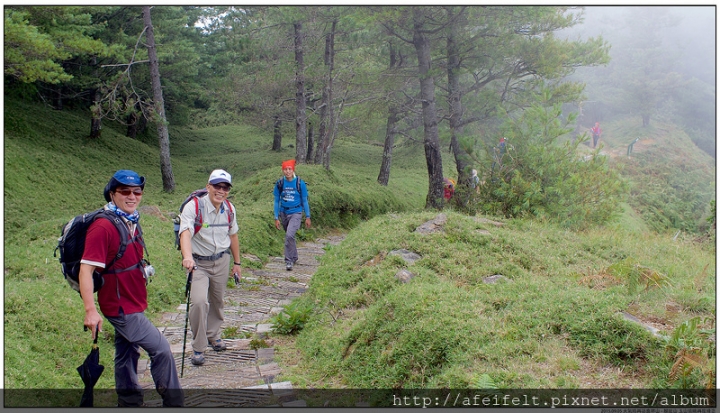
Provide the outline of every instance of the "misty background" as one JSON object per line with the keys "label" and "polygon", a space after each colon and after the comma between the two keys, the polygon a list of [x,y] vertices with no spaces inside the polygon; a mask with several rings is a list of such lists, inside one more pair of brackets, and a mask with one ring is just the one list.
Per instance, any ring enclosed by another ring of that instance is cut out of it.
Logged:
{"label": "misty background", "polygon": [[657,121],[672,122],[682,126],[697,146],[716,158],[716,96],[715,92],[716,56],[716,6],[598,6],[583,8],[582,23],[557,34],[568,39],[584,39],[600,36],[611,45],[610,53],[611,61],[607,66],[579,67],[570,79],[586,82],[585,93],[586,99],[582,104],[581,126],[588,128],[597,121],[601,122],[624,116],[637,116],[645,127]]}

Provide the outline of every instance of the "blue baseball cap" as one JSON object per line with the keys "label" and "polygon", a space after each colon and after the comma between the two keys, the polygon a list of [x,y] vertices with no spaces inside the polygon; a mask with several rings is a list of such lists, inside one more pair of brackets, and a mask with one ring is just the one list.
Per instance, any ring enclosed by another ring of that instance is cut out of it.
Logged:
{"label": "blue baseball cap", "polygon": [[110,203],[110,192],[114,191],[117,187],[122,185],[129,186],[136,186],[144,189],[145,181],[145,177],[139,175],[135,172],[131,170],[118,170],[110,179],[104,190],[103,194],[106,201]]}

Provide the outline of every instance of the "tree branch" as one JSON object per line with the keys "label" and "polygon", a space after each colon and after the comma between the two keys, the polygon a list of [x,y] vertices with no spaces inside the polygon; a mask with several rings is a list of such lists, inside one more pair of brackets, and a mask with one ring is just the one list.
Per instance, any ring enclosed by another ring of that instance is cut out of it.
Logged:
{"label": "tree branch", "polygon": [[408,39],[403,36],[395,31],[392,27],[389,26],[384,22],[379,23],[387,30],[390,35],[394,36],[403,41],[409,44],[413,44],[413,40],[412,39]]}
{"label": "tree branch", "polygon": [[140,61],[134,61],[129,63],[115,64],[109,64],[101,65],[99,66],[103,68],[108,67],[116,67],[129,66],[135,64],[143,63],[147,63],[150,61],[148,60],[144,60]]}

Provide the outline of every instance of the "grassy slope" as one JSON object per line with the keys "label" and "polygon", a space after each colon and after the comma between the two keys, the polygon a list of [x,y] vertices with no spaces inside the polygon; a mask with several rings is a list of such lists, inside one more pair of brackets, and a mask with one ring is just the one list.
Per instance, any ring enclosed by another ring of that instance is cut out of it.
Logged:
{"label": "grassy slope", "polygon": [[[715,255],[684,240],[673,242],[637,231],[633,234],[599,230],[579,235],[531,223],[515,222],[487,237],[474,231],[485,227],[457,214],[450,214],[450,230],[445,236],[417,237],[408,232],[433,214],[383,215],[353,230],[346,244],[327,257],[309,296],[322,298],[321,306],[328,306],[328,296],[345,308],[346,317],[333,328],[319,317],[317,326],[301,334],[302,357],[319,363],[295,372],[298,382],[315,382],[316,366],[336,371],[338,364],[351,373],[337,375],[338,385],[431,385],[471,383],[479,372],[494,370],[497,383],[510,386],[581,385],[566,375],[554,373],[534,380],[520,361],[536,352],[557,364],[586,367],[586,363],[602,368],[618,358],[603,349],[608,343],[592,345],[571,337],[585,323],[609,323],[633,334],[633,345],[654,356],[657,346],[639,330],[618,321],[615,313],[632,305],[635,313],[664,320],[673,326],[689,316],[689,309],[705,316],[714,308],[714,266],[703,269]],[[113,170],[133,168],[149,179],[143,205],[157,207],[161,215],[145,214],[143,220],[150,257],[159,274],[150,286],[150,316],[175,307],[182,299],[184,281],[168,218],[188,192],[203,185],[210,170],[224,167],[236,178],[232,198],[238,207],[242,251],[264,258],[281,252],[281,234],[272,228],[270,187],[279,174],[279,161],[294,157],[294,149],[287,147],[280,153],[271,152],[269,134],[248,127],[228,126],[201,130],[171,129],[171,153],[177,189],[173,194],[162,193],[156,140],[146,137],[136,141],[107,125],[99,141],[86,140],[89,121],[85,113],[61,112],[22,102],[5,102],[5,386],[11,388],[80,388],[75,369],[86,355],[89,341],[83,332],[81,299],[65,285],[52,252],[62,223],[78,213],[100,206],[101,192]],[[318,166],[300,166],[299,173],[310,184],[315,228],[300,235],[311,238],[329,227],[351,226],[382,212],[420,210],[428,186],[421,147],[396,149],[389,188],[375,186],[382,147],[338,141],[333,153],[333,168],[329,174]],[[676,284],[675,290],[655,289],[635,297],[623,292],[627,285],[613,286],[609,295],[580,286],[581,274],[591,275],[628,256],[669,276]],[[390,259],[373,269],[361,265],[376,254],[400,247],[418,250],[426,257],[413,268],[420,273],[419,281],[400,286],[391,276],[403,264]],[[427,347],[430,370],[418,374],[419,361],[398,363],[397,370],[373,379],[366,368],[400,356],[382,350],[395,342],[386,337],[403,337],[403,347]],[[569,312],[565,303],[581,299],[587,318],[550,325],[546,321]],[[497,272],[518,280],[490,291],[479,282],[479,277]],[[385,324],[390,308],[409,314],[420,311],[420,317]],[[336,351],[354,339],[357,358],[340,359]],[[101,344],[106,358],[112,351],[112,328],[106,328]],[[462,331],[471,333],[474,343],[447,329],[451,320],[460,322]],[[544,317],[532,317],[536,300],[550,307]],[[105,363],[108,370],[97,386],[112,388],[111,363]],[[643,372],[645,384],[654,378],[640,363],[630,363],[630,370]],[[566,300],[547,300],[549,284]],[[629,213],[625,218],[631,227],[643,228]],[[678,314],[667,314],[666,303],[677,304]],[[323,336],[331,343],[327,351],[317,346]],[[537,340],[544,328],[552,333],[546,340]],[[359,339],[377,331],[378,340]],[[413,334],[406,322],[427,334]],[[474,319],[479,311],[485,321],[481,326]],[[555,354],[567,352],[567,358],[555,361]],[[483,367],[486,356],[496,363]],[[499,331],[510,341],[496,340]],[[534,369],[546,365],[539,358]],[[374,354],[387,359],[367,359]],[[502,364],[502,353],[511,358]]]}
{"label": "grassy slope", "polygon": [[[342,246],[330,250],[303,300],[317,310],[312,325],[301,332],[292,351],[286,352],[287,364],[299,363],[291,380],[301,385],[323,387],[329,379],[353,388],[473,388],[483,373],[501,388],[594,388],[667,386],[668,363],[661,350],[663,344],[640,327],[623,320],[619,313],[625,310],[669,330],[693,315],[713,316],[715,284],[713,255],[684,242],[672,242],[672,237],[598,230],[576,233],[530,222],[512,221],[499,228],[450,211],[444,234],[422,235],[414,232],[415,227],[435,217],[435,212],[376,217],[352,231]],[[640,264],[663,274],[673,287],[634,288],[629,276],[609,269],[620,263]],[[411,265],[386,254],[401,247],[420,254],[423,258]],[[395,274],[404,267],[418,276],[405,285],[394,278]],[[482,282],[483,277],[501,273],[510,280],[490,285]]]}
{"label": "grassy slope", "polygon": [[[609,131],[604,133],[602,141],[605,146],[602,151],[613,158],[613,163],[631,183],[630,194],[628,202],[632,208],[631,215],[637,214],[641,219],[639,224],[657,232],[670,231],[675,232],[677,228],[687,231],[696,231],[707,227],[706,219],[710,212],[709,207],[710,201],[716,197],[715,178],[716,171],[714,159],[694,145],[688,135],[674,125],[656,121],[646,128],[641,127],[637,119],[627,119],[622,121],[608,122],[605,127]],[[628,146],[637,138],[630,157],[627,156]]]}

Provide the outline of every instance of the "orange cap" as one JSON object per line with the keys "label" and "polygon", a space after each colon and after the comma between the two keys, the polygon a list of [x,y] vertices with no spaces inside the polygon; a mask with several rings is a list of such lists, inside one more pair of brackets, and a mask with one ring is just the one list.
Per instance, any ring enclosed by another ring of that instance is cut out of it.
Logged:
{"label": "orange cap", "polygon": [[292,168],[294,171],[296,162],[294,159],[290,159],[292,160],[287,160],[282,162],[281,167],[283,169],[287,168],[288,167]]}

